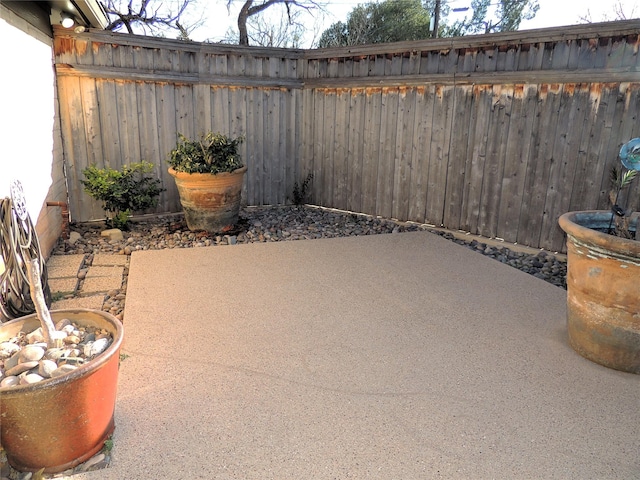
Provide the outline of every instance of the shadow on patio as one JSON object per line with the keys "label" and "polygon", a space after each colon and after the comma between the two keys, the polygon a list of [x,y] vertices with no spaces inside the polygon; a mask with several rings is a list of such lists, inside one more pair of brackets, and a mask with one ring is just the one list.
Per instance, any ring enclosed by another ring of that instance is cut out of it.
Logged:
{"label": "shadow on patio", "polygon": [[578,356],[567,344],[565,322],[566,291],[429,233],[415,232],[374,236],[209,248],[134,252],[131,261],[125,317],[126,333],[121,367],[113,459],[110,468],[77,476],[85,479],[324,478],[632,478],[639,473],[637,417],[638,377],[601,367]]}

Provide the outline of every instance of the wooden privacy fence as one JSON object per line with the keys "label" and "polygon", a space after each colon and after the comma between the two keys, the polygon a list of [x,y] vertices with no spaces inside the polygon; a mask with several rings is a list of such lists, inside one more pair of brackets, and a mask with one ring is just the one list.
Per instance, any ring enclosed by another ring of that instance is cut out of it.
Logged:
{"label": "wooden privacy fence", "polygon": [[[568,210],[607,208],[608,176],[621,144],[640,134],[640,66],[639,49],[640,20],[500,34],[318,50],[289,50],[204,44],[100,32],[77,34],[55,30],[55,54],[71,212],[76,222],[104,216],[101,208],[81,191],[82,169],[91,164],[118,166],[143,159],[154,163],[166,189],[156,212],[180,211],[176,188],[166,172],[166,155],[175,145],[178,132],[192,137],[209,130],[246,137],[242,154],[249,168],[243,194],[247,205],[286,204],[295,184],[313,173],[312,202],[323,206],[443,226],[551,250],[563,250],[565,241],[556,219]],[[640,189],[637,181],[630,198],[637,206]]]}

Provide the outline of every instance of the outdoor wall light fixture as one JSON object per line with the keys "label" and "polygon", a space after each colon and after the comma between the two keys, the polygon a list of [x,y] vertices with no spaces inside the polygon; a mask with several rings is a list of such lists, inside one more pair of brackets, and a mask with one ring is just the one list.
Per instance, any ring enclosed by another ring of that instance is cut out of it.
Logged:
{"label": "outdoor wall light fixture", "polygon": [[60,14],[61,22],[60,20],[61,25],[65,28],[71,28],[75,25],[75,21],[73,17],[65,12],[61,12]]}

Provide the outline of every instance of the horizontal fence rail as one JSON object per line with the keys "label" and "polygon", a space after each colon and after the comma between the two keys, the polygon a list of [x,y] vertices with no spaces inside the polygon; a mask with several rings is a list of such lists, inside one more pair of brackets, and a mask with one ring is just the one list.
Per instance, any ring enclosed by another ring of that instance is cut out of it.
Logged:
{"label": "horizontal fence rail", "polygon": [[[167,173],[166,159],[180,132],[189,137],[211,130],[246,138],[241,150],[248,167],[243,196],[247,205],[289,204],[294,185],[313,173],[312,202],[323,206],[442,226],[556,251],[564,249],[564,237],[556,219],[568,210],[608,209],[609,172],[623,143],[640,134],[640,95],[639,20],[499,34],[317,50],[293,50],[194,43],[102,32],[74,34],[57,28],[54,34],[61,120],[72,216],[77,222],[104,217],[101,207],[81,190],[82,170],[92,164],[115,167],[141,160],[151,161],[166,190],[155,213],[180,211],[175,184]],[[630,207],[637,207],[640,188],[637,181],[629,195]]]}

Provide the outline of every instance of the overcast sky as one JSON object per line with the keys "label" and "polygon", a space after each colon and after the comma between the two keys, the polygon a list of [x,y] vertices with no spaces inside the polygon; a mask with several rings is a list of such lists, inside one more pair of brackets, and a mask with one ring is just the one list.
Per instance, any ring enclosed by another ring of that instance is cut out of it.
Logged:
{"label": "overcast sky", "polygon": [[[566,25],[573,25],[580,23],[579,18],[589,13],[593,21],[602,21],[606,15],[612,20],[614,16],[613,6],[619,2],[623,5],[625,13],[633,18],[640,18],[640,0],[539,0],[540,8],[535,18],[521,24],[521,30]],[[208,0],[200,0],[200,5],[207,4],[205,15],[206,23],[192,34],[192,39],[198,41],[220,41],[224,38],[226,31],[236,23],[238,9],[243,4],[245,0],[232,0],[231,14],[227,9],[225,0],[212,1]],[[311,30],[316,19],[320,23],[317,29],[321,32],[336,21],[344,21],[351,10],[357,5],[367,1],[357,0],[328,0],[327,14],[322,19],[316,15],[315,21],[311,15],[305,14],[307,24]],[[446,0],[452,8],[469,7],[471,0]]]}

